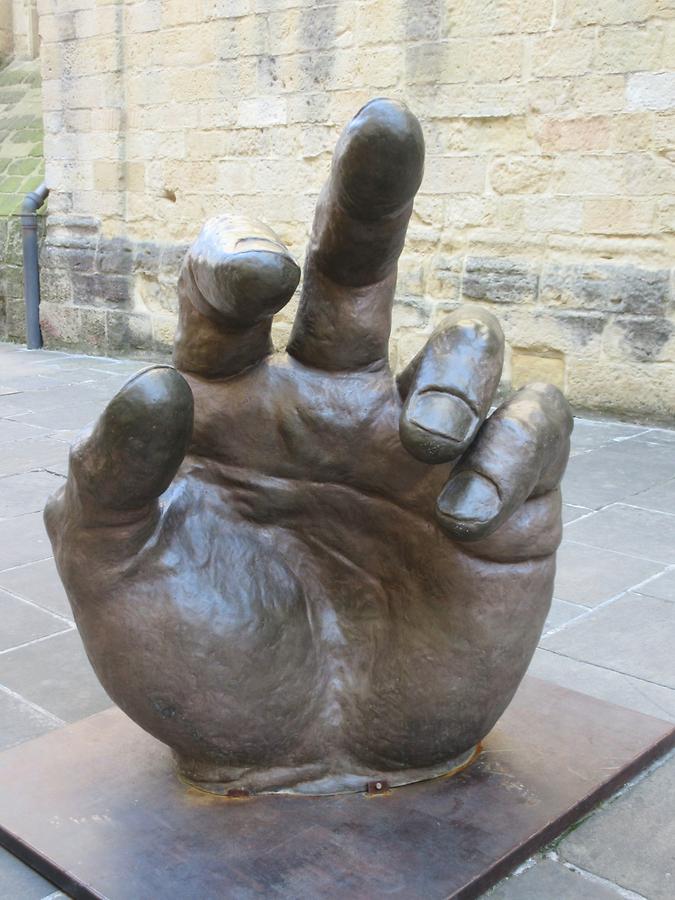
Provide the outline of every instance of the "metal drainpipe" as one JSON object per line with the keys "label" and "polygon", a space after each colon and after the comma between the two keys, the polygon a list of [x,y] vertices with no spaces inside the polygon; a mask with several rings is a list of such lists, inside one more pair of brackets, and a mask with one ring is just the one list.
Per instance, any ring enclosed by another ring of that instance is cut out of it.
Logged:
{"label": "metal drainpipe", "polygon": [[40,292],[37,227],[37,211],[44,203],[49,193],[48,189],[43,182],[36,190],[27,194],[22,204],[21,213],[23,252],[24,290],[26,325],[26,341],[28,349],[40,349],[43,344],[39,318]]}

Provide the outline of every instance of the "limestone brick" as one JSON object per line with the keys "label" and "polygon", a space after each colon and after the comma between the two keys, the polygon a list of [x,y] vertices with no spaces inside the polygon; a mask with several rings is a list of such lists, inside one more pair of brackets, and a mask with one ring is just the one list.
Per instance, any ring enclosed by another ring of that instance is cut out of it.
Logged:
{"label": "limestone brick", "polygon": [[584,206],[578,199],[563,198],[554,195],[544,197],[528,198],[524,208],[523,224],[526,229],[540,233],[553,232],[565,232],[578,233],[584,220]]}
{"label": "limestone brick", "polygon": [[83,38],[98,37],[115,34],[120,28],[122,11],[118,5],[106,5],[93,8],[79,10],[70,18],[74,25],[76,38]]}
{"label": "limestone brick", "polygon": [[478,157],[462,156],[430,158],[421,190],[423,193],[442,194],[469,193],[482,193],[485,185],[486,161]]}
{"label": "limestone brick", "polygon": [[531,44],[531,64],[532,74],[536,77],[547,77],[581,75],[591,70],[595,43],[595,34],[589,29],[576,29],[551,33],[533,37]]}
{"label": "limestone brick", "polygon": [[565,357],[561,354],[550,352],[537,353],[514,347],[511,353],[511,383],[513,388],[517,389],[527,384],[538,382],[545,382],[553,384],[562,390],[565,390]]}
{"label": "limestone brick", "polygon": [[664,153],[675,149],[675,111],[671,113],[660,113],[655,115],[653,128],[654,134],[654,147],[657,152]]}
{"label": "limestone brick", "polygon": [[633,194],[658,196],[663,195],[673,195],[675,191],[675,167],[672,162],[667,156],[663,157],[645,153],[632,153],[626,155],[624,163],[624,184],[627,191]]}
{"label": "limestone brick", "polygon": [[[201,22],[204,16],[208,18],[214,18],[217,14],[218,4],[214,2],[207,3],[204,8],[193,0],[164,0],[162,7],[162,26],[169,26],[181,25]],[[244,0],[243,5],[246,12],[250,12],[250,4],[248,0]],[[233,2],[229,5],[233,7],[237,4]]]}
{"label": "limestone brick", "polygon": [[622,112],[625,107],[625,91],[626,79],[623,74],[594,74],[570,79],[567,110],[576,113],[608,115]]}
{"label": "limestone brick", "polygon": [[671,109],[675,109],[675,72],[663,72],[649,73],[645,72],[632,75],[627,79],[626,88],[626,109],[631,110],[654,110],[658,111]]}
{"label": "limestone brick", "polygon": [[604,151],[609,147],[610,138],[611,118],[604,116],[576,118],[547,118],[539,123],[538,138],[543,150],[548,153],[555,153],[569,151]]}
{"label": "limestone brick", "polygon": [[572,26],[577,25],[585,26],[596,25],[621,25],[627,23],[643,22],[659,13],[659,3],[654,0],[559,0],[559,7],[558,20]]}
{"label": "limestone brick", "polygon": [[516,157],[497,159],[490,168],[489,178],[492,189],[498,194],[515,193],[541,193],[547,190],[553,168],[553,162],[552,158],[532,156],[530,157]]}
{"label": "limestone brick", "polygon": [[621,193],[624,185],[623,172],[613,159],[605,155],[585,154],[564,154],[556,158],[550,183],[551,189],[558,194],[577,197],[585,195],[613,195]]}
{"label": "limestone brick", "polygon": [[460,0],[456,3],[448,4],[445,9],[445,27],[448,31],[465,34],[499,34],[542,31],[547,29],[552,21],[553,11],[553,0],[541,0],[537,3],[524,3],[512,0]]}
{"label": "limestone brick", "polygon": [[618,27],[604,29],[598,34],[593,63],[595,70],[610,73],[623,73],[654,69],[659,67],[663,37],[663,27],[661,23],[652,23],[648,25],[636,26],[622,25]]}
{"label": "limestone brick", "polygon": [[137,2],[130,4],[126,4],[124,10],[124,25],[125,31],[129,33],[140,32],[156,31],[160,28],[162,19],[161,0],[141,0],[141,2]]}
{"label": "limestone brick", "polygon": [[240,101],[238,105],[238,127],[262,127],[283,124],[287,122],[287,105],[284,97],[258,97]]}
{"label": "limestone brick", "polygon": [[656,227],[658,231],[667,232],[675,235],[675,198],[667,199],[657,201],[656,210]]}
{"label": "limestone brick", "polygon": [[661,365],[657,366],[625,361],[621,362],[611,361],[604,357],[585,356],[580,358],[568,358],[567,364],[566,395],[577,408],[608,413],[621,414],[629,409],[636,419],[663,423],[670,427],[672,423],[673,394],[674,382],[672,372]]}
{"label": "limestone brick", "polygon": [[371,2],[364,2],[357,5],[355,16],[356,30],[362,45],[377,44],[384,42],[402,42],[406,39],[410,21],[412,17],[409,11],[407,16],[402,4],[394,4],[389,0],[371,0]]}
{"label": "limestone brick", "polygon": [[635,114],[624,114],[612,117],[608,123],[611,131],[610,148],[615,151],[624,152],[628,151],[649,150],[654,146],[658,149],[657,138],[655,134],[654,115],[649,113],[639,113]]}
{"label": "limestone brick", "polygon": [[583,229],[587,232],[603,234],[623,234],[648,233],[652,230],[654,215],[654,201],[620,198],[596,198],[596,199],[584,201]]}

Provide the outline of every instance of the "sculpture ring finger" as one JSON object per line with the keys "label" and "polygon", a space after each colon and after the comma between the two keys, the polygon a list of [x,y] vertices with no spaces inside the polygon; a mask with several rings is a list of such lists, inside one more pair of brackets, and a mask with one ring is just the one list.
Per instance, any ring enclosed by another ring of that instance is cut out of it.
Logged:
{"label": "sculpture ring finger", "polygon": [[270,331],[273,315],[290,299],[299,281],[299,268],[274,233],[259,223],[223,216],[208,222],[186,256],[179,281],[180,308],[174,368],[158,365],[136,375],[113,399],[91,432],[72,448],[68,483],[48,504],[45,517],[61,575],[91,662],[109,695],[141,726],[173,749],[184,777],[211,790],[294,790],[319,793],[361,788],[373,778],[399,784],[445,771],[466,761],[508,705],[529,663],[550,605],[556,548],[561,537],[559,483],[568,457],[571,417],[564,397],[550,385],[529,385],[488,416],[502,371],[503,334],[492,314],[466,306],[449,316],[396,381],[388,365],[387,348],[397,263],[423,166],[423,137],[418,122],[403,105],[379,99],[362,108],[339,139],[329,180],[320,197],[305,265],[299,309],[287,353],[271,354]]}

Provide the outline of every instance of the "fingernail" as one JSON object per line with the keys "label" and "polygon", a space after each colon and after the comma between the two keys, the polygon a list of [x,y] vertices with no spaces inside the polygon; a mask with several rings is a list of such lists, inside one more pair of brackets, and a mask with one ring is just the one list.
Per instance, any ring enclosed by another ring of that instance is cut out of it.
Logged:
{"label": "fingernail", "polygon": [[413,398],[407,412],[407,417],[409,422],[429,432],[459,443],[465,440],[476,423],[476,415],[465,402],[455,395],[440,391],[426,391]]}
{"label": "fingernail", "polygon": [[494,519],[501,509],[501,501],[496,486],[492,481],[480,474],[472,471],[462,471],[453,476],[449,481],[439,497],[437,505],[441,514],[460,521],[470,521],[484,523]]}

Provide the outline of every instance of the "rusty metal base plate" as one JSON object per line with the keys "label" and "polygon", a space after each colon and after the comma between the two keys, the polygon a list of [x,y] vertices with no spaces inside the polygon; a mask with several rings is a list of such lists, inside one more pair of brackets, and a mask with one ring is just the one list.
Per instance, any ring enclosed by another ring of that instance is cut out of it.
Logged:
{"label": "rusty metal base plate", "polygon": [[348,794],[326,797],[266,795],[248,799],[229,799],[188,788],[177,779],[169,752],[114,708],[0,754],[0,843],[74,897],[119,900],[222,900],[226,898],[360,899],[475,898],[675,743],[675,730],[670,724],[528,677],[473,766],[451,778],[441,778],[375,795]]}

